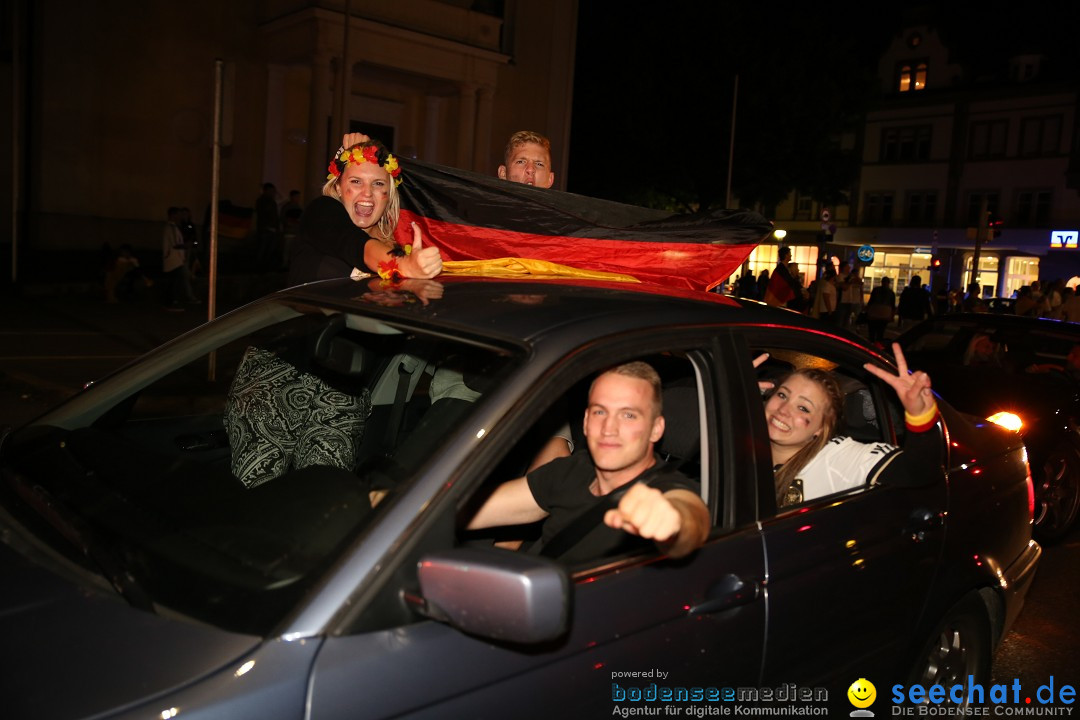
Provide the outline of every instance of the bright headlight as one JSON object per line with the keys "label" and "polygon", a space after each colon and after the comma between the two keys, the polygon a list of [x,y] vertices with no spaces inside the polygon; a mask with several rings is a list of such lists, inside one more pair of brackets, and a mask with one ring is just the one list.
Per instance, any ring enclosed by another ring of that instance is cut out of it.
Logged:
{"label": "bright headlight", "polygon": [[1014,432],[1019,432],[1024,425],[1020,417],[1013,413],[1007,412],[998,412],[986,418],[988,421],[996,424]]}

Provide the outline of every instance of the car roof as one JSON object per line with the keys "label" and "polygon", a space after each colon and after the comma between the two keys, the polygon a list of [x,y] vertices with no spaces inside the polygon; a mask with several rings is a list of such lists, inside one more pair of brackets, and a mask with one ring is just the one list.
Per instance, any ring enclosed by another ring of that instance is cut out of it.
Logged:
{"label": "car roof", "polygon": [[1080,335],[1080,324],[1055,319],[992,313],[957,313],[936,316],[925,321],[927,325],[938,324],[943,322],[967,324],[983,327],[992,327],[997,329],[1037,330]]}
{"label": "car roof", "polygon": [[368,280],[355,281],[333,280],[306,284],[282,291],[276,297],[397,318],[413,325],[435,324],[442,328],[453,327],[464,332],[526,341],[559,328],[575,326],[581,331],[602,334],[659,326],[704,324],[776,324],[815,329],[815,323],[802,314],[720,294],[646,284],[574,279],[512,280],[471,276],[441,276],[442,295],[425,303],[415,300],[391,306],[381,304],[378,291],[372,291]]}

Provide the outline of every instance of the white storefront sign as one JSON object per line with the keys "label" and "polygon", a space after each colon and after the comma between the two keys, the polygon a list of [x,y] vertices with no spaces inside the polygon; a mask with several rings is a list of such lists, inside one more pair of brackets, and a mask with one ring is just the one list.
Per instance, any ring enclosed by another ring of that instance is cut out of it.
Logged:
{"label": "white storefront sign", "polygon": [[1080,239],[1080,231],[1073,230],[1069,231],[1051,231],[1050,249],[1078,249],[1078,239]]}

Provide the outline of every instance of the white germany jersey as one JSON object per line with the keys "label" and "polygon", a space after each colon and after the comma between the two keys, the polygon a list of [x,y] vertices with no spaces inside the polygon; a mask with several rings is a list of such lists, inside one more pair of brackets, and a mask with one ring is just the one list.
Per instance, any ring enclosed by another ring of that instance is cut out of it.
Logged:
{"label": "white germany jersey", "polygon": [[839,436],[832,439],[798,474],[803,484],[803,499],[808,500],[848,489],[874,481],[884,468],[899,452],[899,448],[886,442],[862,443],[847,437]]}

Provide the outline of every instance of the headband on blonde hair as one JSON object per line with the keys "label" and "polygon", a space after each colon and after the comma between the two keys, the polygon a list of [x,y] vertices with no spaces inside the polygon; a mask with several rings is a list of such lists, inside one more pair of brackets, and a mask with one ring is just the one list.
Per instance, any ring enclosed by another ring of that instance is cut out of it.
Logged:
{"label": "headband on blonde hair", "polygon": [[338,178],[349,164],[361,164],[369,162],[379,166],[388,172],[394,180],[396,185],[400,185],[403,179],[401,175],[401,169],[394,155],[380,142],[375,139],[341,150],[331,161],[328,167],[328,181]]}

